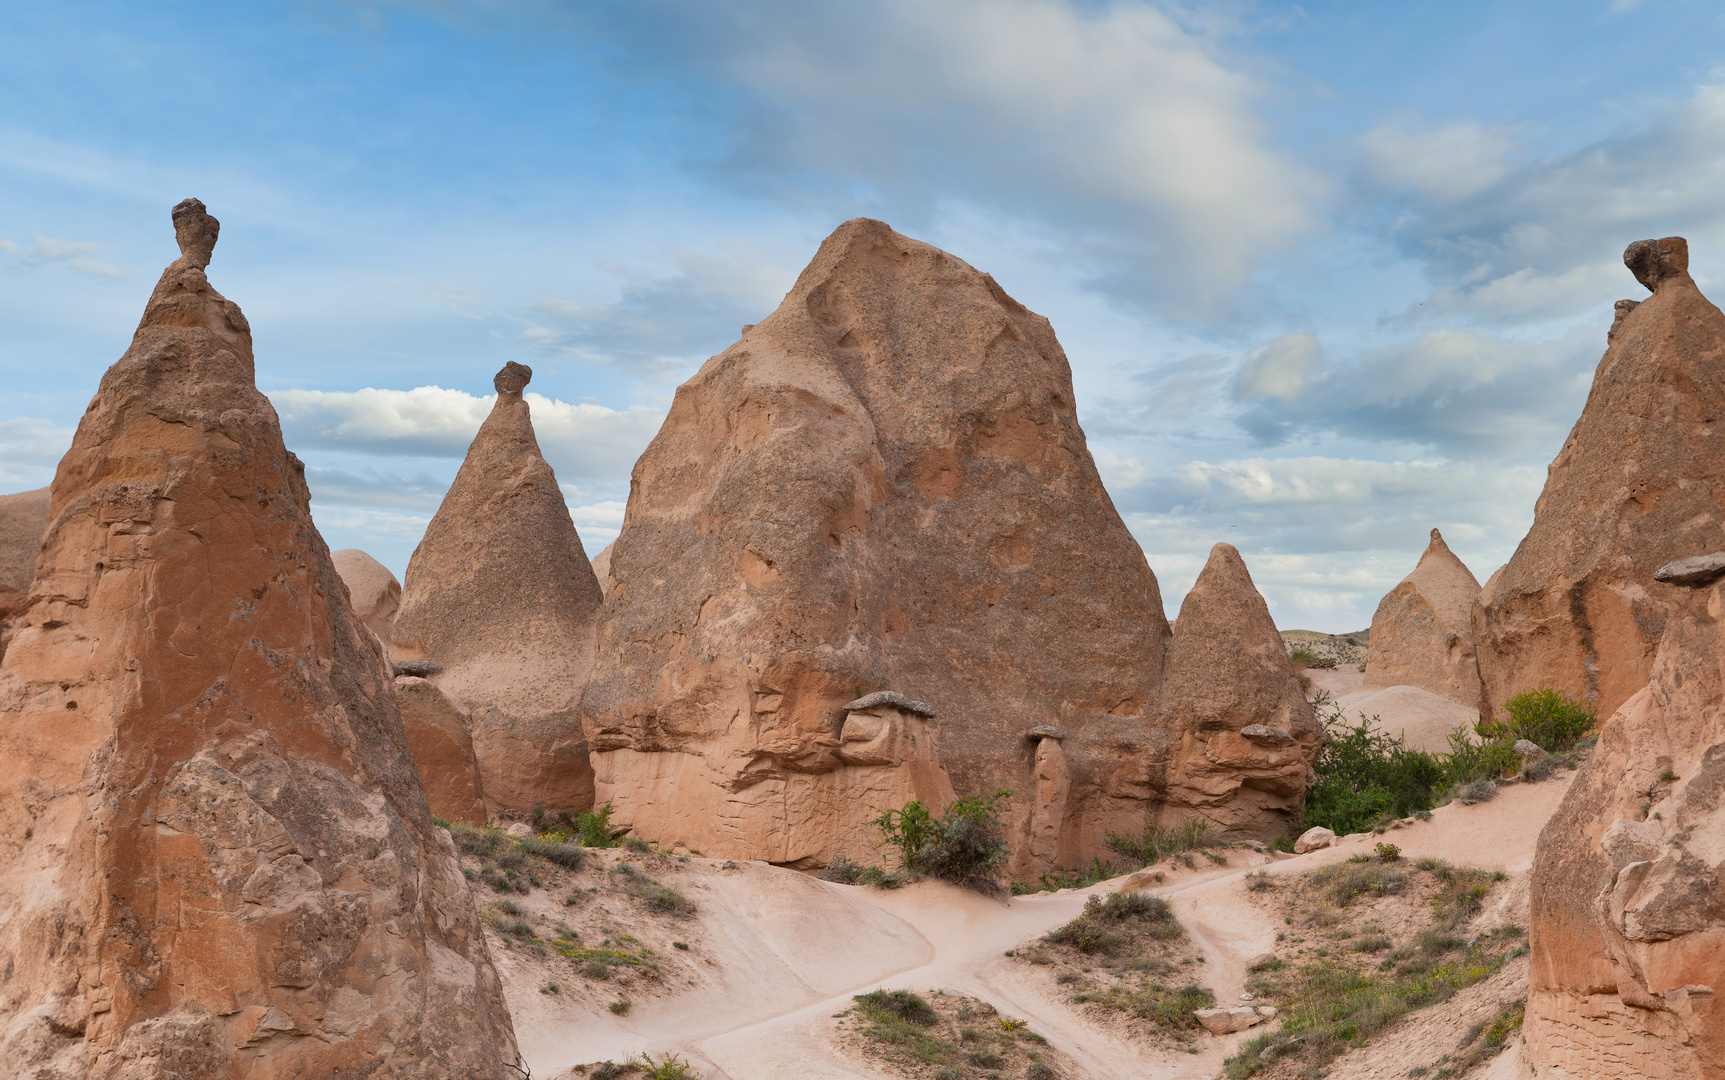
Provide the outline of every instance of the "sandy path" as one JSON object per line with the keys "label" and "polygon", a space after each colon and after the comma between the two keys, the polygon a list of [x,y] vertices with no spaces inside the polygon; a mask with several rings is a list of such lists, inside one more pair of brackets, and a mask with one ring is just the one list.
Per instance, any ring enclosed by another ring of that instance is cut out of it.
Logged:
{"label": "sandy path", "polygon": [[[738,946],[772,940],[776,962],[749,972],[750,980],[731,984],[723,997],[673,998],[629,1018],[627,1037],[602,1037],[603,1021],[557,1032],[557,1040],[587,1061],[646,1048],[676,1048],[715,1080],[809,1080],[814,1077],[885,1079],[892,1075],[841,1052],[834,1044],[832,1016],[851,1007],[851,995],[881,986],[926,992],[937,987],[982,998],[1007,1015],[1025,1019],[1076,1066],[1079,1075],[1097,1080],[1188,1080],[1220,1074],[1222,1061],[1250,1032],[1198,1041],[1199,1054],[1159,1051],[1089,1022],[1044,988],[1039,978],[1003,953],[1077,916],[1089,895],[1127,887],[1122,878],[1083,890],[1014,898],[1009,905],[931,881],[895,891],[845,887],[762,867],[798,879],[782,899],[808,910],[768,912],[739,900],[726,911],[728,924],[791,918],[794,930],[769,932],[737,926]],[[1405,858],[1436,857],[1461,865],[1523,873],[1529,868],[1538,832],[1560,802],[1573,773],[1541,784],[1508,786],[1490,804],[1440,807],[1427,822],[1306,855],[1280,858],[1264,867],[1271,875],[1296,874],[1346,858],[1386,839],[1399,845]],[[1248,901],[1242,880],[1249,867],[1194,872],[1153,888],[1169,899],[1205,961],[1201,978],[1223,1004],[1238,1001],[1246,977],[1245,962],[1274,947],[1278,926]],[[750,982],[779,964],[797,969],[795,989]],[[823,931],[820,922],[842,912],[848,925]]]}

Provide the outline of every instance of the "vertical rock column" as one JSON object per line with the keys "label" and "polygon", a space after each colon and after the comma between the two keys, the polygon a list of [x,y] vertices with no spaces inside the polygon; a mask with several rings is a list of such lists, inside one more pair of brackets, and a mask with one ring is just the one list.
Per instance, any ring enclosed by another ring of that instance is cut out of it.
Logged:
{"label": "vertical rock column", "polygon": [[1061,828],[1065,817],[1070,786],[1069,768],[1061,745],[1066,735],[1058,728],[1045,724],[1031,730],[1026,736],[1036,744],[1034,764],[1034,790],[1029,832],[1030,855],[1033,867],[1040,872],[1052,869],[1059,861]]}

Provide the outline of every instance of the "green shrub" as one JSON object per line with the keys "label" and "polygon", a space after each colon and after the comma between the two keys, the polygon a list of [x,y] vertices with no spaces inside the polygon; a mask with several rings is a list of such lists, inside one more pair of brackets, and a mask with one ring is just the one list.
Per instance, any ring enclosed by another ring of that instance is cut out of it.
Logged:
{"label": "green shrub", "polygon": [[631,1001],[625,997],[612,1002],[608,1007],[613,1014],[620,1015],[627,1015],[632,1007]]}
{"label": "green shrub", "polygon": [[454,821],[449,826],[451,835],[461,854],[482,858],[489,858],[494,856],[507,845],[507,837],[501,830],[493,827],[475,828],[461,821]]}
{"label": "green shrub", "polygon": [[1056,1074],[1052,1068],[1045,1062],[1037,1061],[1030,1064],[1026,1073],[1027,1080],[1053,1080]]}
{"label": "green shrub", "polygon": [[1450,751],[1443,759],[1444,777],[1451,785],[1464,786],[1474,782],[1510,775],[1522,766],[1522,758],[1513,751],[1513,739],[1491,738],[1475,743],[1465,728],[1459,728],[1448,736]]}
{"label": "green shrub", "polygon": [[1401,849],[1396,845],[1388,843],[1379,843],[1375,845],[1376,856],[1382,862],[1387,864],[1397,862],[1401,857]]}
{"label": "green shrub", "polygon": [[622,846],[628,851],[640,854],[651,853],[653,849],[651,844],[643,838],[630,836],[623,839]]}
{"label": "green shrub", "polygon": [[1485,779],[1480,779],[1467,784],[1460,788],[1456,796],[1457,800],[1466,805],[1472,805],[1493,799],[1497,793],[1497,786],[1495,782]]}
{"label": "green shrub", "polygon": [[865,1015],[874,1018],[890,1018],[924,1027],[932,1026],[938,1022],[938,1016],[927,1000],[912,991],[901,989],[891,991],[881,989],[852,997]]}
{"label": "green shrub", "polygon": [[565,818],[573,833],[581,845],[591,848],[608,848],[617,846],[610,820],[614,807],[611,801],[594,810]]}
{"label": "green shrub", "polygon": [[1513,742],[1518,739],[1526,739],[1553,753],[1567,750],[1587,735],[1598,723],[1593,710],[1584,703],[1548,687],[1539,687],[1516,695],[1503,703],[1501,720],[1479,724],[1481,736]]}
{"label": "green shrub", "polygon": [[1113,832],[1106,836],[1105,845],[1139,867],[1147,866],[1164,858],[1186,852],[1220,845],[1223,841],[1220,835],[1210,835],[1210,822],[1199,818],[1191,818],[1178,827],[1165,828],[1153,823],[1147,825],[1138,837]]}
{"label": "green shrub", "polygon": [[1405,876],[1401,871],[1376,863],[1355,864],[1347,863],[1328,866],[1312,872],[1309,876],[1312,883],[1328,888],[1333,902],[1340,906],[1347,906],[1352,900],[1365,893],[1386,894],[1399,892],[1405,882]]}
{"label": "green shrub", "polygon": [[582,866],[586,852],[580,844],[552,838],[528,837],[517,842],[521,850],[568,869],[577,870]]}
{"label": "green shrub", "polygon": [[649,890],[644,897],[650,911],[663,914],[686,915],[695,911],[694,905],[675,888],[670,886],[659,886]]}
{"label": "green shrub", "polygon": [[839,853],[816,875],[819,879],[844,884],[856,884],[864,868],[853,861],[843,853]]}
{"label": "green shrub", "polygon": [[921,802],[913,802],[898,810],[888,810],[875,820],[887,843],[900,850],[903,867],[992,896],[1005,891],[999,875],[1008,855],[1006,835],[1000,818],[1013,792],[1000,789],[991,795],[974,795],[961,798],[945,807],[939,819],[935,819]]}
{"label": "green shrub", "polygon": [[649,1054],[643,1053],[637,1061],[646,1080],[699,1080],[696,1075],[675,1053],[667,1053],[663,1058],[656,1060]]}
{"label": "green shrub", "polygon": [[1057,868],[1038,877],[1043,890],[1052,892],[1065,888],[1082,889],[1120,875],[1122,871],[1120,867],[1104,862],[1098,857],[1094,857],[1091,866],[1081,870],[1072,870]]}
{"label": "green shrub", "polygon": [[1380,820],[1403,817],[1432,806],[1434,789],[1446,776],[1442,764],[1431,754],[1407,748],[1401,738],[1390,736],[1375,728],[1375,717],[1350,725],[1338,709],[1325,718],[1326,742],[1315,764],[1316,780],[1307,793],[1303,822],[1308,826],[1322,825],[1341,835],[1364,831]]}

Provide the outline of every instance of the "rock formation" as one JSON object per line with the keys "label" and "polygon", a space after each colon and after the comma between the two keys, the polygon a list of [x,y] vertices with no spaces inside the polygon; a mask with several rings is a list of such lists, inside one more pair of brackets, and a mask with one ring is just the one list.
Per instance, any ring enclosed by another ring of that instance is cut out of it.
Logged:
{"label": "rock formation", "polygon": [[608,545],[593,558],[591,563],[592,569],[603,593],[608,595],[610,586],[610,560],[612,545]]}
{"label": "rock formation", "polygon": [[6,623],[27,607],[29,586],[33,577],[43,532],[46,528],[50,501],[48,487],[0,497],[0,656],[4,655],[3,637]]}
{"label": "rock formation", "polygon": [[1369,719],[1375,728],[1390,736],[1402,739],[1407,748],[1435,754],[1448,753],[1450,748],[1449,737],[1457,728],[1466,728],[1471,734],[1480,717],[1476,709],[1414,686],[1399,685],[1383,688],[1357,690],[1335,699],[1334,704],[1350,725]]}
{"label": "rock formation", "polygon": [[354,612],[310,516],[302,465],[285,451],[275,411],[255,387],[250,330],[238,307],[217,294],[204,276],[219,225],[192,199],[172,212],[182,256],[165,270],[129,349],[105,376],[53,481],[51,518],[26,612],[0,667],[0,1076],[39,1080],[249,1077],[498,1078],[514,1075],[515,1039],[471,898],[447,833],[433,827],[405,745],[386,664]]}
{"label": "rock formation", "polygon": [[1484,691],[1480,711],[1488,716],[1513,694],[1544,684],[1592,703],[1606,717],[1647,683],[1655,647],[1665,629],[1675,585],[1654,581],[1653,570],[1669,561],[1714,551],[1725,525],[1725,443],[1714,430],[1725,409],[1725,315],[1700,293],[1687,271],[1687,245],[1680,237],[1632,244],[1624,261],[1653,295],[1638,305],[1623,301],[1584,410],[1550,469],[1531,529],[1508,564],[1486,585],[1472,620]]}
{"label": "rock formation", "polygon": [[426,678],[403,675],[394,680],[406,738],[432,814],[446,821],[462,821],[475,826],[484,826],[488,818],[479,763],[473,746],[470,712]]}
{"label": "rock formation", "polygon": [[837,852],[836,824],[808,816],[839,784],[846,702],[870,691],[895,690],[932,703],[941,759],[960,793],[1013,789],[1013,847],[1027,850],[1039,741],[1024,738],[1038,724],[1059,724],[1070,778],[1059,848],[1100,853],[1103,832],[1142,820],[1168,743],[1154,723],[1167,629],[1156,579],[1105,492],[1076,419],[1069,366],[1050,326],[960,259],[861,218],[844,224],[827,239],[779,308],[680,387],[662,429],[635,467],[625,526],[615,544],[597,662],[582,704],[601,800],[616,799],[616,819],[650,840],[711,855],[818,864]]}
{"label": "rock formation", "polygon": [[1298,820],[1320,743],[1320,731],[1267,607],[1236,548],[1218,543],[1180,609],[1177,631],[1168,650],[1162,713],[1164,728],[1180,736],[1168,768],[1162,815],[1169,825],[1196,814],[1240,836],[1266,840],[1285,835]]}
{"label": "rock formation", "polygon": [[584,811],[593,804],[593,778],[579,716],[580,695],[592,666],[595,634],[603,598],[551,468],[539,450],[524,392],[532,370],[511,361],[495,376],[496,403],[477,435],[454,482],[411,559],[394,632],[396,654],[404,659],[430,659],[445,665],[432,681],[471,710],[473,745],[479,761],[485,799],[492,809],[524,813],[539,803],[553,811]]}
{"label": "rock formation", "polygon": [[1409,685],[1448,699],[1470,709],[1478,709],[1481,690],[1471,624],[1472,610],[1481,592],[1478,581],[1446,545],[1437,529],[1433,528],[1429,545],[1413,571],[1381,600],[1372,619],[1370,647],[1362,690],[1370,690]]}
{"label": "rock formation", "polygon": [[1725,613],[1725,585],[1714,580],[1665,599],[1665,629],[1648,685],[1632,696],[1602,727],[1599,742],[1540,836],[1532,879],[1531,937],[1532,959],[1526,1057],[1540,1075],[1701,1079],[1725,1076],[1725,910],[1719,887],[1725,873]]}
{"label": "rock formation", "polygon": [[390,656],[393,623],[400,604],[402,590],[394,575],[384,566],[364,551],[357,549],[342,549],[332,552],[332,561],[343,582],[347,586],[354,611],[378,639],[386,659]]}

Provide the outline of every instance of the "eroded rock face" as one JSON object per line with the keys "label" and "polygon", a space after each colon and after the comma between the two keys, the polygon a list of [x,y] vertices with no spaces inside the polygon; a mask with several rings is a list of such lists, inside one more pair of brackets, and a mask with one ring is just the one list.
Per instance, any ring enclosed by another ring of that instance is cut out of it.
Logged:
{"label": "eroded rock face", "polygon": [[610,561],[612,545],[607,545],[599,554],[593,557],[591,564],[593,571],[603,593],[608,595],[610,587]]}
{"label": "eroded rock face", "polygon": [[488,820],[480,768],[473,744],[469,711],[425,677],[397,676],[394,684],[405,733],[432,815],[447,821],[460,821],[482,827]]}
{"label": "eroded rock face", "polygon": [[1370,647],[1362,690],[1409,685],[1477,710],[1481,691],[1471,623],[1472,610],[1481,593],[1480,585],[1462,561],[1453,554],[1434,527],[1428,547],[1413,571],[1380,601],[1372,621]]}
{"label": "eroded rock face", "polygon": [[1602,726],[1599,742],[1541,836],[1531,880],[1531,992],[1527,1013],[1527,1058],[1540,1075],[1627,1076],[1697,1080],[1725,1075],[1725,914],[1719,886],[1725,872],[1725,587],[1717,583],[1683,591],[1669,604],[1666,631],[1647,687],[1635,694]]}
{"label": "eroded rock face", "polygon": [[478,918],[447,834],[433,827],[405,743],[384,657],[354,612],[310,515],[302,467],[284,448],[275,412],[255,386],[247,320],[204,276],[218,224],[190,199],[173,210],[183,256],[162,274],[129,350],[106,374],[53,481],[51,515],[28,610],[0,667],[0,971],[0,1075],[49,1080],[190,1077],[507,1077],[515,1041]]}
{"label": "eroded rock face", "polygon": [[552,471],[540,452],[523,392],[531,376],[530,368],[511,362],[495,376],[496,402],[408,566],[402,604],[394,625],[395,651],[401,659],[431,659],[445,666],[432,680],[469,709],[486,800],[492,809],[524,813],[540,802],[551,811],[583,812],[593,805],[593,778],[579,716],[579,698],[592,666],[594,642],[603,597]]}
{"label": "eroded rock face", "polygon": [[1489,716],[1511,695],[1544,684],[1593,703],[1607,717],[1646,684],[1676,585],[1654,581],[1655,569],[1671,561],[1717,550],[1725,527],[1725,444],[1714,430],[1725,409],[1725,316],[1700,293],[1687,271],[1687,245],[1680,237],[1632,244],[1624,260],[1654,295],[1638,305],[1622,308],[1583,412],[1552,465],[1529,532],[1512,558],[1483,591],[1472,622],[1484,692],[1480,712]]}
{"label": "eroded rock face", "polygon": [[29,586],[34,574],[42,536],[47,524],[50,499],[49,488],[0,496],[0,636],[9,620],[27,607]]}
{"label": "eroded rock face", "polygon": [[342,549],[332,552],[332,561],[343,582],[348,588],[353,609],[363,622],[377,637],[387,659],[390,653],[394,619],[399,608],[403,590],[389,569],[361,549]]}
{"label": "eroded rock face", "polygon": [[825,861],[835,850],[807,816],[827,804],[848,815],[837,791],[846,701],[887,688],[934,705],[941,761],[961,793],[1013,788],[1014,848],[1027,849],[1037,746],[1023,732],[1040,723],[1060,723],[1071,782],[1062,841],[1101,852],[1102,833],[1143,819],[1153,766],[1120,744],[1162,750],[1154,720],[1167,627],[1155,578],[1103,489],[1076,419],[1068,364],[1050,326],[960,259],[860,218],[830,236],[780,307],[681,387],[662,429],[635,468],[626,522],[611,551],[606,623],[583,706],[601,800],[616,799],[616,818],[649,840],[716,856]]}
{"label": "eroded rock face", "polygon": [[1238,836],[1267,840],[1285,835],[1302,808],[1320,744],[1320,729],[1290,664],[1287,651],[1237,549],[1218,543],[1182,606],[1167,661],[1162,712],[1164,727],[1180,737],[1168,766],[1163,817],[1170,824],[1198,815]]}

